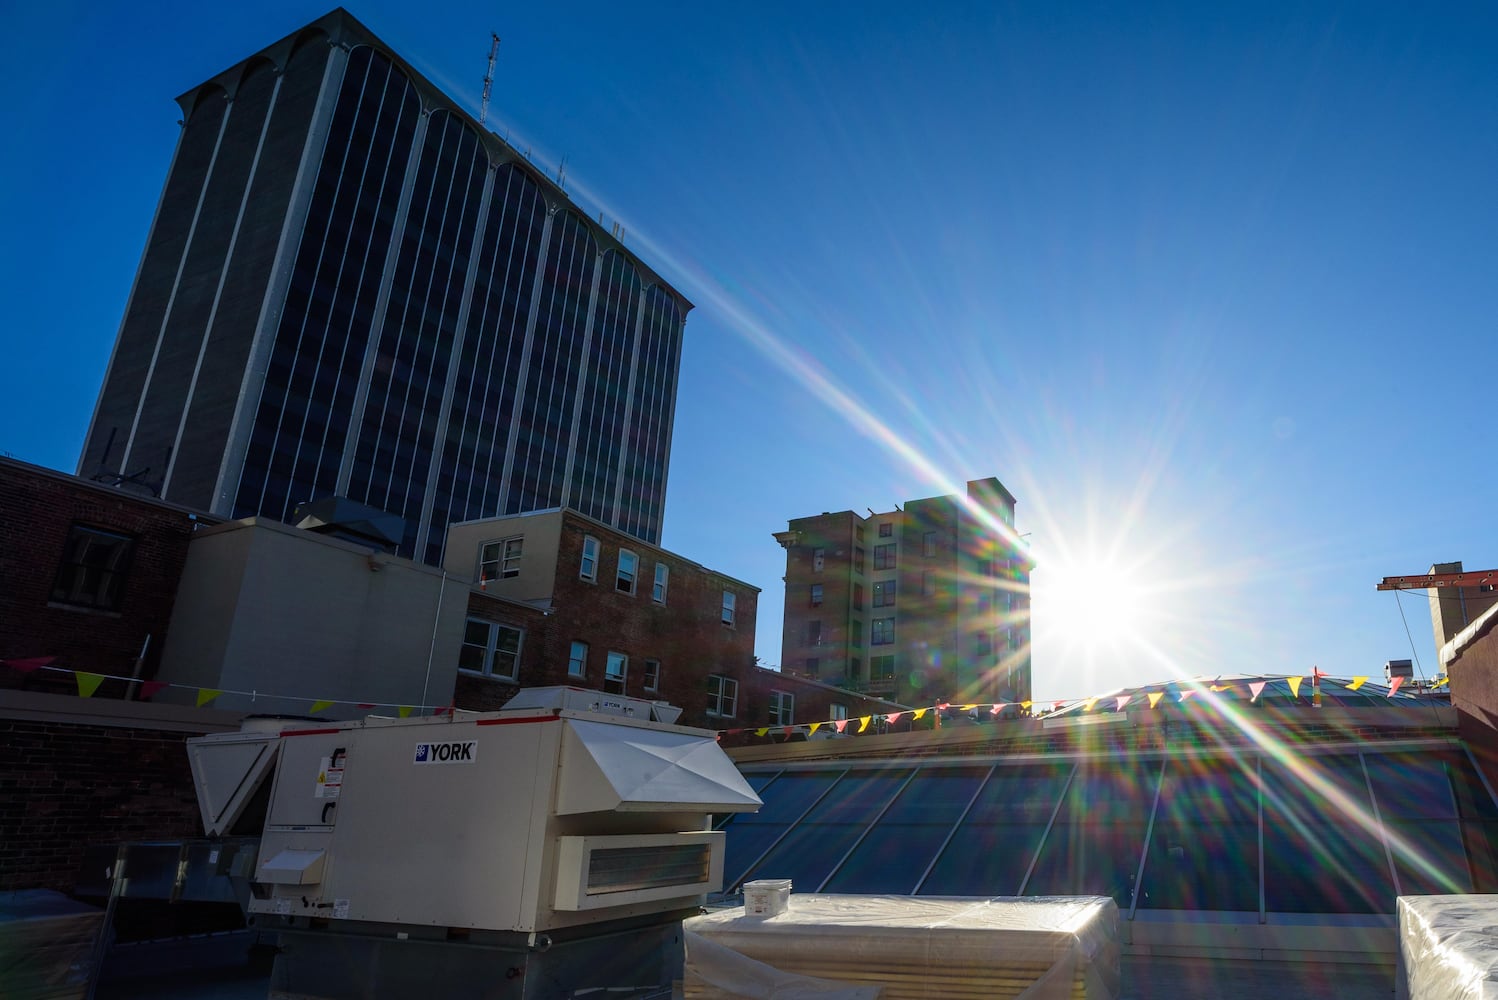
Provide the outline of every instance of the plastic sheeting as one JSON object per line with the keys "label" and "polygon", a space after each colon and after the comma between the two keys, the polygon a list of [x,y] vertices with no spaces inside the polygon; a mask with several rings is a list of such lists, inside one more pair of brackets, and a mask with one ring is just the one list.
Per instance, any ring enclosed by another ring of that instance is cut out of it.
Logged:
{"label": "plastic sheeting", "polygon": [[1400,896],[1397,902],[1400,939],[1398,995],[1418,1000],[1498,1000],[1498,895],[1452,895],[1448,896]]}
{"label": "plastic sheeting", "polygon": [[103,916],[103,910],[81,904],[49,889],[0,893],[0,995],[9,1000],[67,1000],[85,997],[92,968],[93,947]]}
{"label": "plastic sheeting", "polygon": [[788,973],[751,958],[688,931],[684,936],[686,955],[684,973],[684,1000],[739,1000],[744,997],[756,1000],[879,1000],[883,988],[876,985],[859,985]]}
{"label": "plastic sheeting", "polygon": [[[883,986],[883,998],[975,997],[1033,1000],[1113,1000],[1120,995],[1118,909],[1108,897],[944,898],[896,896],[791,895],[788,912],[769,918],[749,917],[741,907],[710,913],[685,922],[688,931],[787,973],[848,983]],[[771,997],[774,993],[746,993],[742,996]]]}

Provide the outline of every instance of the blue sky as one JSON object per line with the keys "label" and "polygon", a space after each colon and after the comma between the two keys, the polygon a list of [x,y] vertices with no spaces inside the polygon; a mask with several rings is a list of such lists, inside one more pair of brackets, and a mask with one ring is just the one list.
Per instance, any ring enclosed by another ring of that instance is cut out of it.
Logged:
{"label": "blue sky", "polygon": [[[565,156],[567,187],[584,208],[625,225],[628,243],[698,305],[688,320],[663,544],[761,588],[758,653],[778,662],[783,553],[769,536],[789,518],[833,509],[880,510],[996,474],[1012,489],[1037,559],[1035,690],[1040,699],[1079,697],[1180,674],[1310,670],[1379,675],[1384,660],[1416,655],[1429,673],[1435,656],[1424,599],[1397,598],[1373,591],[1377,579],[1461,558],[1471,570],[1498,566],[1483,404],[1498,369],[1498,127],[1498,6],[1444,4],[911,4],[875,3],[424,5],[366,2],[349,9],[420,70],[476,112],[491,29],[502,35],[489,121],[550,170]],[[0,247],[0,452],[72,471],[177,136],[176,95],[326,11],[322,4],[269,2],[214,10],[176,3],[0,5],[4,226]]]}

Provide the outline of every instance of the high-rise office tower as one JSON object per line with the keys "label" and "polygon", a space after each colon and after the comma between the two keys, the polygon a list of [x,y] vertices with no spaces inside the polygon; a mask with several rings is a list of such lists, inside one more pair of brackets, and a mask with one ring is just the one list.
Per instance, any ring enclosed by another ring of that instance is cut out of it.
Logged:
{"label": "high-rise office tower", "polygon": [[863,517],[849,510],[795,519],[775,537],[787,551],[781,668],[790,672],[908,704],[944,699],[957,703],[1023,702],[1031,698],[1029,554],[1013,535],[1015,499],[996,477],[968,482],[966,496],[946,496],[910,501],[890,512]]}
{"label": "high-rise office tower", "polygon": [[486,131],[344,11],[337,10],[181,96],[183,127],[77,471],[225,516],[289,517],[300,502],[339,495],[400,515],[407,524],[400,552],[436,564],[450,523],[565,505],[655,544],[660,535],[683,327],[690,304],[496,135]]}

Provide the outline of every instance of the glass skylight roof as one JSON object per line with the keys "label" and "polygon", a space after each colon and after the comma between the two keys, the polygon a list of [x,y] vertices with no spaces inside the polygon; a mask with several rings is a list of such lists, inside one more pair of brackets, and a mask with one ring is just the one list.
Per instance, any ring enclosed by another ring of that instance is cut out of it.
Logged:
{"label": "glass skylight roof", "polygon": [[1498,892],[1498,807],[1464,747],[1455,739],[1316,749],[1223,749],[1201,752],[745,765],[743,771],[765,801],[763,810],[726,820],[725,891],[753,878],[792,878],[796,892],[985,896],[1111,894],[1128,920],[1141,911],[1205,911],[1234,914],[1393,914],[1399,893]]}

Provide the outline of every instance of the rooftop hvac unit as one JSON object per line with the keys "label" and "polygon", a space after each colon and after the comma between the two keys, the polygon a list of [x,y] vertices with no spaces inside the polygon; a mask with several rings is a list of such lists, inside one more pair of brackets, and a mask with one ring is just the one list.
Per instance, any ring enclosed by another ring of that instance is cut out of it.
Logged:
{"label": "rooftop hvac unit", "polygon": [[1386,682],[1391,682],[1396,677],[1401,677],[1407,680],[1413,679],[1414,673],[1412,660],[1405,659],[1387,661],[1384,667]]}
{"label": "rooftop hvac unit", "polygon": [[[572,688],[524,691],[502,712],[431,719],[379,719],[213,735],[188,741],[202,817],[211,836],[242,828],[255,802],[266,808],[248,909],[253,918],[280,930],[284,941],[277,973],[297,994],[329,998],[409,996],[412,982],[441,982],[447,995],[538,997],[573,990],[668,984],[680,975],[680,920],[721,884],[725,834],[710,829],[712,813],[754,811],[761,803],[709,733],[650,720],[670,716],[669,706]],[[495,993],[496,976],[508,985]]]}

